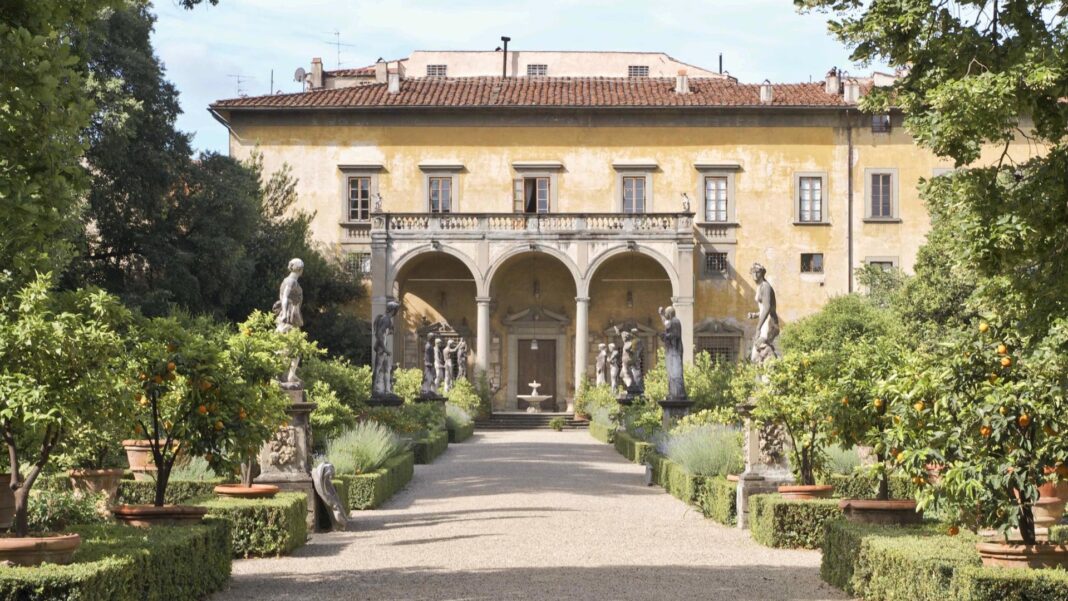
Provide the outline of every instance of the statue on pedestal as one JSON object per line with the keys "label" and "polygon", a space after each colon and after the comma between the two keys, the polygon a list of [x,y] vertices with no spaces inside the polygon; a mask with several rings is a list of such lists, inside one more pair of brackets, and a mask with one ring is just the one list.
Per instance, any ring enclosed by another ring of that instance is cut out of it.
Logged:
{"label": "statue on pedestal", "polygon": [[665,365],[668,382],[668,400],[680,400],[687,399],[683,370],[683,358],[682,327],[674,308],[670,306],[666,308],[658,308],[658,312],[663,322],[665,330],[661,335],[665,346]]}
{"label": "statue on pedestal", "polygon": [[617,390],[620,386],[620,353],[615,343],[608,343],[608,350],[609,384],[613,391]]}
{"label": "statue on pedestal", "polygon": [[434,350],[435,385],[436,390],[441,390],[445,383],[445,363],[443,355],[444,341],[441,337],[435,339]]}
{"label": "statue on pedestal", "polygon": [[757,262],[750,269],[757,287],[755,299],[758,306],[758,312],[748,314],[751,319],[757,319],[757,327],[751,352],[750,360],[756,363],[762,363],[768,359],[780,356],[775,346],[780,330],[779,318],[777,314],[775,291],[766,279],[766,268]]}
{"label": "statue on pedestal", "polygon": [[639,336],[639,332],[637,328],[631,329],[631,336],[633,348],[632,379],[636,387],[644,391],[644,344]]}
{"label": "statue on pedestal", "polygon": [[394,329],[393,319],[399,310],[400,306],[396,301],[389,301],[386,305],[385,312],[375,318],[373,326],[374,340],[374,363],[372,387],[372,396],[388,396],[393,394],[393,365],[391,352],[388,350],[387,341],[391,339]]}
{"label": "statue on pedestal", "polygon": [[[303,325],[301,309],[303,300],[303,292],[298,280],[303,273],[304,263],[299,257],[290,260],[288,264],[289,274],[280,284],[279,299],[273,305],[272,310],[275,314],[276,330],[282,334],[293,329],[300,329]],[[299,357],[292,357],[289,369],[283,377],[282,382],[291,386],[298,386],[302,383],[297,376],[297,371],[300,362]]]}
{"label": "statue on pedestal", "polygon": [[433,334],[429,334],[424,346],[423,363],[423,376],[421,390],[422,396],[437,396],[436,381],[435,354],[435,344],[436,338]]}
{"label": "statue on pedestal", "polygon": [[634,351],[629,331],[624,330],[620,332],[617,326],[616,331],[620,336],[622,341],[621,346],[621,371],[620,376],[626,388],[630,388],[633,383],[633,373]]}
{"label": "statue on pedestal", "polygon": [[597,386],[601,386],[607,383],[606,373],[608,366],[607,344],[601,342],[598,346],[598,353],[595,362],[595,372],[596,376],[595,383]]}
{"label": "statue on pedestal", "polygon": [[457,348],[456,359],[457,357],[457,370],[456,379],[467,379],[468,347],[466,340],[460,339]]}
{"label": "statue on pedestal", "polygon": [[452,387],[454,379],[454,375],[457,367],[456,356],[457,344],[455,339],[451,339],[446,345],[443,350],[444,374],[444,383],[443,392],[447,393]]}

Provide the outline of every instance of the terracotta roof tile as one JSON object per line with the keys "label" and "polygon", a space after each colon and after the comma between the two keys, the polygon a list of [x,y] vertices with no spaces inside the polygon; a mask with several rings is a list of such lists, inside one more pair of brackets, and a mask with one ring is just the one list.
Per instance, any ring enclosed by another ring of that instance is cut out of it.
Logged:
{"label": "terracotta roof tile", "polygon": [[773,101],[767,106],[759,102],[759,84],[744,84],[717,78],[689,78],[690,94],[676,94],[674,78],[518,78],[476,77],[472,78],[415,78],[402,80],[400,93],[389,95],[386,84],[372,84],[343,88],[317,90],[300,93],[227,99],[218,101],[211,106],[216,109],[321,109],[411,107],[543,107],[578,108],[641,107],[848,107],[840,95],[825,94],[823,82],[783,84],[773,84]]}

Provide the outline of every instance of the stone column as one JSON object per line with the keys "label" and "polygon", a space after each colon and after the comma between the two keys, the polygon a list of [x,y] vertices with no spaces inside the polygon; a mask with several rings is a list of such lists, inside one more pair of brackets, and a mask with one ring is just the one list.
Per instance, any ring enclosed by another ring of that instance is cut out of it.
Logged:
{"label": "stone column", "polygon": [[491,336],[490,327],[490,306],[491,298],[487,297],[476,297],[477,308],[476,331],[475,366],[476,378],[479,372],[484,373],[489,377],[488,371],[490,363],[489,358],[490,340]]}
{"label": "stone column", "polygon": [[683,349],[683,358],[684,364],[692,364],[694,355],[694,302],[693,297],[679,297],[672,299],[676,314],[681,324]]}
{"label": "stone column", "polygon": [[[377,231],[373,230],[371,246],[371,312],[370,319],[372,324],[377,316],[383,314],[390,296],[393,292],[389,275],[391,268],[388,259],[388,244],[385,231]],[[392,353],[392,338],[386,345]],[[372,337],[372,349],[374,342]]]}
{"label": "stone column", "polygon": [[574,375],[575,393],[568,402],[567,412],[574,413],[574,400],[587,373],[589,336],[588,321],[589,297],[576,297],[576,312],[575,353],[574,357],[575,363]]}

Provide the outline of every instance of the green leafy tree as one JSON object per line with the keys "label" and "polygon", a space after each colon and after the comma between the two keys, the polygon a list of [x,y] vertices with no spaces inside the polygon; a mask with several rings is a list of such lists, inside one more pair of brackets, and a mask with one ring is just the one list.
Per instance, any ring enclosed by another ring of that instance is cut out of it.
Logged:
{"label": "green leafy tree", "polygon": [[[69,445],[79,439],[68,436],[75,429],[100,424],[113,415],[107,406],[128,393],[128,380],[120,331],[130,316],[114,297],[98,291],[83,290],[67,293],[55,293],[50,276],[39,276],[13,294],[0,296],[0,428],[6,446],[11,488],[15,497],[14,535],[22,538],[28,534],[28,504],[30,491],[53,455],[70,449]],[[4,284],[10,285],[10,276],[5,276]]]}

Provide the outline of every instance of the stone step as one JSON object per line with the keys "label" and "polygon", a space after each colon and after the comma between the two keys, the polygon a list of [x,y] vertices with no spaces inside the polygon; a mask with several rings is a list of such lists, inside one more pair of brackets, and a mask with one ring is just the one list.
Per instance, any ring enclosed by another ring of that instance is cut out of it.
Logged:
{"label": "stone step", "polygon": [[554,418],[565,418],[565,429],[576,429],[585,428],[588,423],[584,420],[577,420],[571,413],[533,413],[505,412],[503,413],[495,413],[488,417],[475,419],[476,428],[487,430],[549,429],[549,424]]}

